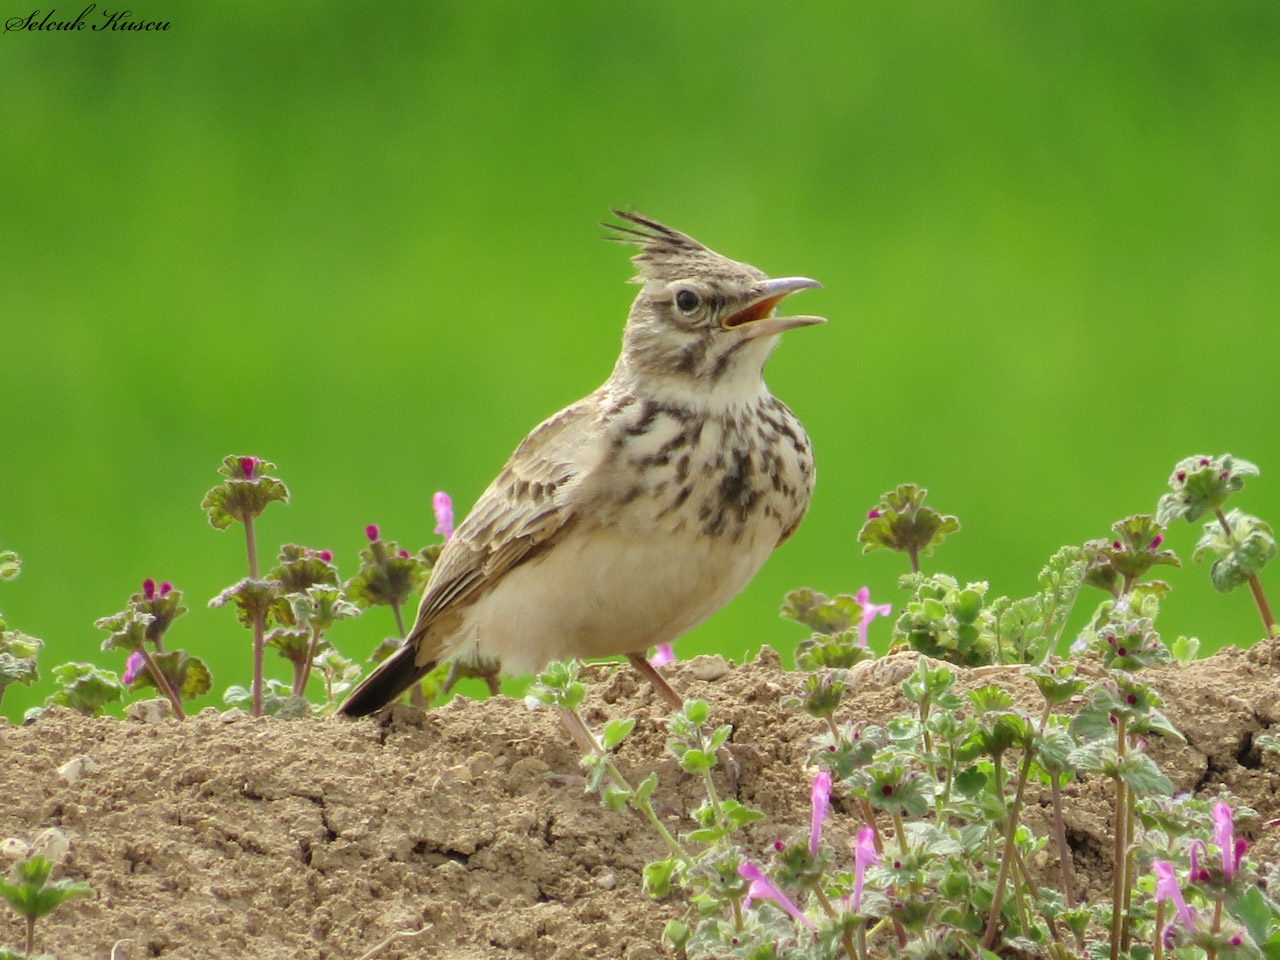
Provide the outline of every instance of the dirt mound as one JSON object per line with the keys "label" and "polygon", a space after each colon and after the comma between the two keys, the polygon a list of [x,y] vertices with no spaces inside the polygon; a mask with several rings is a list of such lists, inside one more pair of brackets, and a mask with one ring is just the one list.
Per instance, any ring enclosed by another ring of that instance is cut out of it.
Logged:
{"label": "dirt mound", "polygon": [[[93,720],[55,709],[28,726],[1,728],[0,836],[28,839],[54,825],[72,840],[64,875],[90,882],[94,895],[71,901],[38,928],[38,947],[64,959],[109,957],[116,942],[118,960],[147,958],[356,958],[396,931],[429,930],[387,946],[378,957],[654,958],[663,955],[659,935],[680,904],[647,900],[640,892],[640,871],[664,849],[639,815],[610,812],[585,793],[577,755],[555,716],[501,697],[481,702],[460,699],[428,714],[397,706],[389,720],[282,720],[208,711],[184,723]],[[1166,697],[1165,711],[1189,742],[1152,744],[1151,750],[1178,789],[1215,796],[1223,787],[1260,812],[1262,822],[1280,818],[1280,755],[1258,752],[1253,737],[1280,725],[1280,643],[1144,673]],[[733,723],[736,767],[725,789],[769,815],[748,837],[759,848],[807,823],[809,776],[802,767],[819,722],[780,711],[778,699],[799,685],[767,648],[755,662],[725,671],[710,657],[671,670],[675,689],[710,702],[713,721]],[[684,827],[702,792],[664,756],[663,703],[624,666],[587,666],[589,722],[634,715],[639,723],[620,751],[621,764],[634,781],[659,771],[658,811]],[[1069,828],[1080,886],[1087,895],[1104,894],[1110,873],[1107,799],[1099,780],[1069,785]],[[909,708],[890,676],[881,671],[853,697],[849,711],[880,722]],[[1015,670],[961,671],[963,689],[996,681],[1038,711],[1036,691]],[[1280,853],[1280,829],[1254,831],[1251,857],[1270,862]],[[831,828],[851,840],[855,825],[852,804],[836,804]],[[1047,797],[1032,796],[1026,819],[1042,833]],[[21,945],[22,927],[10,912],[0,933],[5,945]],[[80,757],[92,761],[69,782],[58,769]]]}

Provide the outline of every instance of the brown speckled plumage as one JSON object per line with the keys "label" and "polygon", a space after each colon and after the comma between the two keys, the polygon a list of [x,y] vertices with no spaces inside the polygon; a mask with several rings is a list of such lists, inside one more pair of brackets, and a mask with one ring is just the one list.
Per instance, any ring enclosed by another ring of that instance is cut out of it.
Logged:
{"label": "brown speckled plumage", "polygon": [[413,629],[404,646],[361,683],[341,709],[355,716],[379,709],[444,659],[460,655],[499,658],[510,673],[538,669],[550,659],[627,654],[634,660],[651,646],[672,641],[717,610],[744,586],[774,548],[793,534],[807,507],[815,478],[811,446],[800,422],[765,386],[760,374],[778,333],[822,318],[774,316],[774,307],[789,293],[819,284],[804,278],[770,279],[755,267],[722,257],[691,238],[638,214],[614,211],[623,223],[612,226],[616,239],[639,244],[634,281],[641,287],[626,321],[621,354],[610,377],[597,391],[546,419],[526,437],[447,543],[424,592]]}

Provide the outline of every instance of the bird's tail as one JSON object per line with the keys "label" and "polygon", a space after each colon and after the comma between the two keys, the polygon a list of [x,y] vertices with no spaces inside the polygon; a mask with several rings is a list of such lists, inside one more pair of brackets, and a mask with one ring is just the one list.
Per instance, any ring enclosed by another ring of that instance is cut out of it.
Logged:
{"label": "bird's tail", "polygon": [[373,713],[393,701],[401,694],[437,666],[435,660],[420,665],[416,662],[417,644],[406,643],[384,661],[354,689],[339,709],[339,713],[352,717],[360,717]]}

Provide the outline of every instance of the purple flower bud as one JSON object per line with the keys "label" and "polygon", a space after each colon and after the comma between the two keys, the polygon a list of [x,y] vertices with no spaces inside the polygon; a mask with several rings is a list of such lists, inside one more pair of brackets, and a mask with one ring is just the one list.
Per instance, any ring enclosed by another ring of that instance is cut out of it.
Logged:
{"label": "purple flower bud", "polygon": [[785,843],[779,840],[774,842],[773,846],[775,851],[780,853],[785,851],[786,847]]}
{"label": "purple flower bud", "polygon": [[125,672],[122,678],[122,682],[127,685],[132,683],[145,668],[145,660],[140,652],[134,651],[127,659]]}
{"label": "purple flower bud", "polygon": [[371,524],[365,527],[365,535],[370,542],[376,541],[379,537],[379,527],[375,524]]}
{"label": "purple flower bud", "polygon": [[323,562],[328,563],[332,561],[333,556],[332,551],[325,549],[319,552],[318,556]]}
{"label": "purple flower bud", "polygon": [[410,554],[407,549],[402,549],[398,551],[398,556],[403,559],[410,559]]}
{"label": "purple flower bud", "polygon": [[1238,935],[1230,937],[1230,944],[1234,946],[1240,946],[1242,943],[1242,937]]}
{"label": "purple flower bud", "polygon": [[434,494],[432,503],[436,519],[436,526],[433,532],[440,533],[447,542],[453,536],[453,515],[451,499],[444,491],[439,491]]}
{"label": "purple flower bud", "polygon": [[1112,548],[1117,551],[1123,550],[1123,544],[1117,540],[1112,542]]}
{"label": "purple flower bud", "polygon": [[1127,649],[1122,646],[1116,648],[1116,652],[1118,656],[1123,657],[1127,655]]}
{"label": "purple flower bud", "polygon": [[1109,645],[1114,646],[1116,639],[1113,635],[1108,635],[1106,641]]}
{"label": "purple flower bud", "polygon": [[149,578],[143,581],[142,586],[143,593],[146,600],[150,601],[155,599],[156,588],[156,584],[153,579]]}
{"label": "purple flower bud", "polygon": [[1134,694],[1130,693],[1126,698],[1126,702],[1131,706],[1135,706],[1138,702],[1138,697]]}
{"label": "purple flower bud", "polygon": [[672,662],[676,659],[673,650],[671,642],[657,645],[653,654],[649,659],[649,663],[655,667],[660,667]]}
{"label": "purple flower bud", "polygon": [[1200,466],[1208,466],[1211,461],[1207,458],[1202,458],[1198,461]]}
{"label": "purple flower bud", "polygon": [[876,509],[870,509],[867,514],[867,519],[870,520],[875,519],[881,516],[881,512]]}
{"label": "purple flower bud", "polygon": [[1178,471],[1176,474],[1176,479],[1180,482],[1185,482],[1186,476],[1185,471]]}
{"label": "purple flower bud", "polygon": [[1161,545],[1164,539],[1163,535],[1159,534],[1158,533],[1152,541],[1149,547],[1149,551],[1155,552]]}
{"label": "purple flower bud", "polygon": [[259,461],[257,457],[248,456],[239,458],[238,463],[245,479],[252,480]]}
{"label": "purple flower bud", "polygon": [[1109,722],[1114,725],[1118,723],[1116,716],[1113,714],[1109,714]]}
{"label": "purple flower bud", "polygon": [[1223,471],[1219,476],[1219,480],[1224,481],[1228,479],[1229,475],[1229,471]]}
{"label": "purple flower bud", "polygon": [[169,582],[165,581],[160,584],[159,591],[161,597],[165,596],[173,590],[173,585]]}
{"label": "purple flower bud", "polygon": [[882,795],[889,798],[893,793],[893,786],[886,784],[881,788]]}

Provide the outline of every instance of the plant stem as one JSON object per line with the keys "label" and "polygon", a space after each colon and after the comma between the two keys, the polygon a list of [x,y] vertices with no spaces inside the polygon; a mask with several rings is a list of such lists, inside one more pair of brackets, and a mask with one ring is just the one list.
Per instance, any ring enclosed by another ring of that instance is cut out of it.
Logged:
{"label": "plant stem", "polygon": [[1165,901],[1161,900],[1156,905],[1155,930],[1155,935],[1153,943],[1154,960],[1163,960],[1164,920],[1164,915]]}
{"label": "plant stem", "polygon": [[396,623],[397,630],[397,634],[402,640],[406,635],[405,627],[401,610],[401,604],[394,602],[390,604],[392,609]]}
{"label": "plant stem", "polygon": [[[254,640],[253,655],[252,708],[251,712],[253,716],[261,716],[263,703],[263,677],[264,633],[265,625],[263,612],[255,612],[253,626]],[[259,576],[259,570],[255,536],[252,516],[245,515],[244,522],[249,573],[250,579],[257,580]]]}
{"label": "plant stem", "polygon": [[262,716],[263,704],[264,631],[265,627],[264,619],[265,615],[263,611],[257,609],[254,613],[253,630],[254,635],[253,658],[252,716]]}
{"label": "plant stem", "polygon": [[298,696],[305,696],[305,689],[308,682],[313,662],[318,650],[318,644],[321,633],[319,626],[312,624],[312,634],[305,663],[302,668],[300,677],[295,682],[294,694]]}
{"label": "plant stem", "polygon": [[1131,789],[1126,789],[1126,846],[1123,907],[1124,913],[1124,924],[1122,930],[1121,951],[1127,953],[1131,945],[1132,929],[1130,921],[1131,899],[1135,873],[1135,865],[1134,860],[1136,828],[1136,793]]}
{"label": "plant stem", "polygon": [[[834,921],[838,921],[838,916],[836,912],[819,883],[814,887],[814,891],[820,904],[829,917]],[[849,930],[845,929],[842,934],[842,942],[846,953],[850,960],[856,960],[856,950]]]}
{"label": "plant stem", "polygon": [[[1029,746],[1025,746],[1023,762],[1019,775],[1011,808],[1008,815],[1004,849],[997,877],[993,898],[981,944],[984,949],[990,949],[994,943],[1006,884],[1015,846],[1015,838],[1022,802],[1023,791],[1029,775],[1033,754]],[[1025,928],[1025,918],[1021,919]]]}
{"label": "plant stem", "polygon": [[259,571],[253,520],[252,516],[245,515],[244,522],[250,579],[258,579]]}
{"label": "plant stem", "polygon": [[919,565],[918,548],[913,545],[908,547],[908,554],[912,573],[919,573]]}
{"label": "plant stem", "polygon": [[[1125,815],[1127,789],[1124,782],[1118,775],[1115,779],[1116,791],[1114,810],[1114,827],[1115,839],[1113,855],[1113,910],[1110,946],[1110,960],[1118,960],[1121,947],[1122,931],[1124,923],[1125,866],[1127,842],[1127,819]],[[1127,719],[1121,715],[1117,720],[1117,762],[1124,761],[1126,740],[1125,728]]]}
{"label": "plant stem", "polygon": [[648,798],[636,799],[635,791],[613,762],[612,758],[600,743],[598,739],[575,710],[562,707],[562,716],[570,718],[587,741],[592,745],[592,749],[616,785],[629,794],[628,800],[634,805],[638,806],[658,832],[671,852],[682,861],[686,867],[693,865],[693,859],[674,838],[656,815]]}
{"label": "plant stem", "polygon": [[907,858],[908,851],[907,842],[904,825],[900,812],[894,811],[892,815],[894,824],[903,861]]}
{"label": "plant stem", "polygon": [[143,645],[138,649],[149,672],[159,692],[169,700],[178,719],[185,720],[185,713],[182,708],[180,699],[170,683],[168,677],[161,672],[151,655]]}
{"label": "plant stem", "polygon": [[26,948],[25,952],[28,957],[33,956],[34,944],[34,933],[36,918],[34,914],[28,914],[26,917]]}
{"label": "plant stem", "polygon": [[[1256,573],[1249,575],[1248,582],[1265,627],[1267,639],[1271,638],[1276,625],[1275,619]],[[1235,543],[1237,538],[1220,507],[1215,509],[1215,515],[1227,535],[1229,541]]]}
{"label": "plant stem", "polygon": [[1072,859],[1073,855],[1068,845],[1065,832],[1065,823],[1063,815],[1061,787],[1058,774],[1051,774],[1051,799],[1053,814],[1054,837],[1059,853],[1064,898],[1068,909],[1075,908],[1074,887],[1074,872]]}

